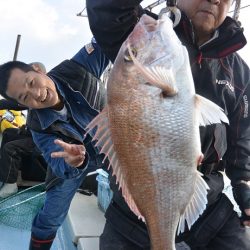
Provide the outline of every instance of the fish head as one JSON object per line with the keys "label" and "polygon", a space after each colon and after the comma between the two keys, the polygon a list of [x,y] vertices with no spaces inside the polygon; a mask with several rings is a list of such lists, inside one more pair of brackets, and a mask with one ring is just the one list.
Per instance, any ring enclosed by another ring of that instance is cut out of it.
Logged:
{"label": "fish head", "polygon": [[132,89],[141,88],[142,83],[147,83],[159,88],[168,95],[175,95],[178,88],[176,85],[175,76],[184,63],[183,48],[184,48],[173,30],[173,23],[167,15],[162,15],[161,19],[157,20],[147,15],[143,15],[138,22],[131,33],[121,47],[115,62],[114,67],[115,74],[121,76],[127,80],[119,83],[125,85],[127,89]]}
{"label": "fish head", "polygon": [[127,56],[129,60],[128,46],[130,46],[134,55],[140,64],[146,67],[163,66],[168,69],[172,69],[177,72],[184,62],[182,50],[183,46],[175,33],[173,29],[173,23],[167,14],[162,15],[160,20],[156,20],[145,13],[135,27],[133,31],[129,36],[124,45],[124,49],[125,57]]}

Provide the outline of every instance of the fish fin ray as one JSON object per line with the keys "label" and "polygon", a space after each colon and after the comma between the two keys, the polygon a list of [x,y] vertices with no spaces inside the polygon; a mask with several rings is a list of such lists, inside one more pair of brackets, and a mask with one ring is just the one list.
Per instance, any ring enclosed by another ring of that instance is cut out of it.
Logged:
{"label": "fish fin ray", "polygon": [[[133,212],[140,218],[145,221],[144,217],[141,214],[132,197],[132,196],[127,187],[120,167],[121,165],[114,149],[114,146],[111,137],[111,133],[109,127],[108,110],[108,106],[106,106],[99,115],[94,118],[88,125],[86,128],[87,133],[94,132],[93,140],[95,141],[95,145],[99,148],[101,153],[105,154],[104,160],[108,158],[113,171],[113,175],[116,175],[116,180],[122,190],[122,194],[128,205]],[[96,131],[92,131],[96,128]]]}
{"label": "fish fin ray", "polygon": [[174,86],[175,80],[174,76],[173,71],[160,66],[156,66],[154,67],[145,67],[145,70],[152,76],[154,80],[149,81],[150,84],[155,86],[159,88],[163,91],[165,95],[169,96],[173,96],[177,94],[178,92],[177,88]]}
{"label": "fish fin ray", "polygon": [[206,207],[207,203],[207,191],[209,188],[207,184],[201,176],[203,175],[201,173],[197,171],[197,175],[195,187],[195,191],[191,199],[184,212],[180,217],[179,224],[177,230],[177,234],[183,233],[185,230],[185,222],[186,222],[189,229],[199,217],[202,214]]}
{"label": "fish fin ray", "polygon": [[223,111],[223,109],[213,102],[209,100],[208,99],[196,94],[195,97],[195,103],[199,110],[200,116],[199,123],[200,121],[200,126],[205,126],[210,124],[219,123],[223,122],[229,124],[229,121],[226,115]]}
{"label": "fish fin ray", "polygon": [[146,67],[141,64],[136,58],[133,54],[131,48],[130,44],[128,43],[127,47],[131,58],[132,58],[133,62],[137,69],[145,78],[150,84],[159,88],[164,92],[164,95],[168,96],[172,96],[176,95],[178,91],[177,90],[174,85],[175,80],[174,77],[172,70],[168,70],[164,68],[159,66],[151,67]]}

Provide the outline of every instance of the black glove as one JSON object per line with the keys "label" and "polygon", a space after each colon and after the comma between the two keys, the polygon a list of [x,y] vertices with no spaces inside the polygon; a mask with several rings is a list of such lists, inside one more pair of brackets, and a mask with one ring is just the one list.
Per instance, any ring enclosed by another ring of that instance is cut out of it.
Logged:
{"label": "black glove", "polygon": [[250,221],[250,216],[245,214],[244,210],[243,212],[242,210],[242,214],[240,218],[241,220],[241,222],[248,221]]}

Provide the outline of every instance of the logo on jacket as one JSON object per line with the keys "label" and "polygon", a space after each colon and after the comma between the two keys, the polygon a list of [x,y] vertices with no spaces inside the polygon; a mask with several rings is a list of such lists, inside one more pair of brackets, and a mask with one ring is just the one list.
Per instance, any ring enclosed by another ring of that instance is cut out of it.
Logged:
{"label": "logo on jacket", "polygon": [[91,54],[94,50],[94,45],[93,47],[92,43],[89,43],[85,45],[85,48],[88,54]]}
{"label": "logo on jacket", "polygon": [[244,95],[243,98],[245,108],[244,106],[244,112],[243,117],[246,118],[248,117],[248,108],[249,110],[248,106],[249,107],[247,95]]}
{"label": "logo on jacket", "polygon": [[228,87],[233,93],[234,91],[234,87],[233,86],[229,81],[225,80],[220,80],[216,79],[216,83],[219,85],[224,85]]}

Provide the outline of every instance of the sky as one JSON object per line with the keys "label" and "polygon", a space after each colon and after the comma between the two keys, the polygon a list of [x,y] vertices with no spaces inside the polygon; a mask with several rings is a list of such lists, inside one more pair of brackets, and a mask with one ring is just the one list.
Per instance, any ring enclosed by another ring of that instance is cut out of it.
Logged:
{"label": "sky", "polygon": [[[21,38],[18,52],[17,59],[28,63],[30,62],[39,61],[45,64],[47,71],[64,60],[70,58],[85,44],[89,42],[92,36],[89,27],[87,17],[78,17],[76,14],[82,11],[85,6],[85,0],[0,0],[0,64],[13,59],[17,39],[17,35],[20,34]],[[250,25],[247,21],[247,11],[249,14],[250,8],[241,9],[240,20],[245,30],[244,32],[247,39],[249,39],[249,44],[239,52],[250,67]],[[152,0],[143,0],[144,6],[156,1]],[[242,0],[242,6],[249,4],[249,0]]]}

